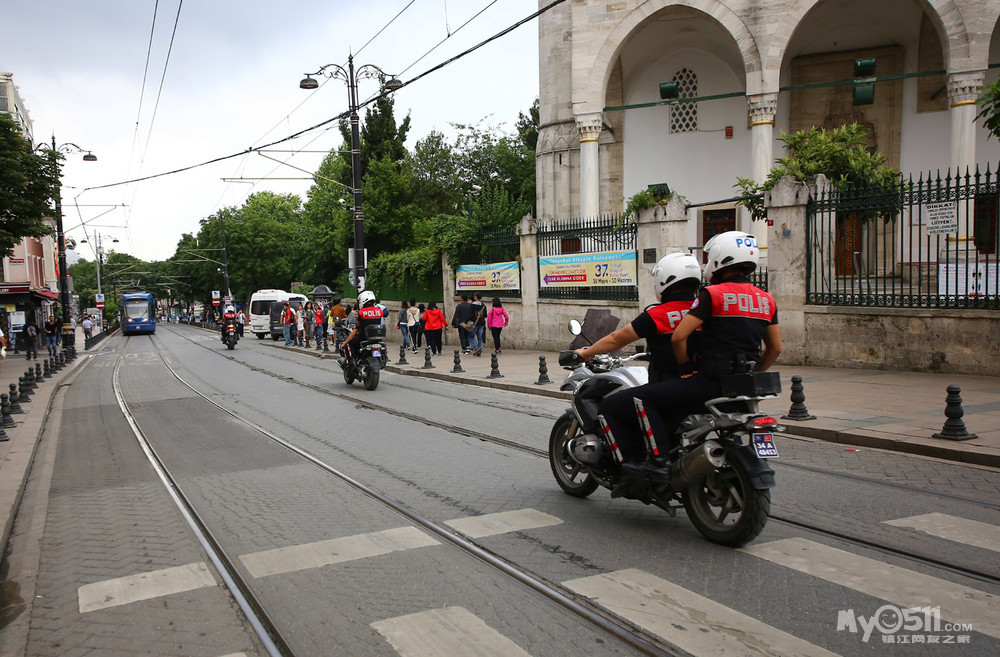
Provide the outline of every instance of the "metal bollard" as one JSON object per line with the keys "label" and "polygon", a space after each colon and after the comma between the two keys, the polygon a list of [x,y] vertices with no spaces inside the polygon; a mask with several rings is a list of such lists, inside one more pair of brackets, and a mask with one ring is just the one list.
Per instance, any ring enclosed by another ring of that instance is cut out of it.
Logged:
{"label": "metal bollard", "polygon": [[11,383],[9,386],[10,391],[8,396],[10,405],[10,412],[13,414],[23,414],[24,412],[19,403],[17,388],[16,384]]}
{"label": "metal bollard", "polygon": [[43,362],[43,370],[42,379],[48,379],[52,378],[52,374],[50,362],[53,359],[49,358]]}
{"label": "metal bollard", "polygon": [[539,377],[535,384],[539,385],[551,383],[549,376],[548,378],[546,359],[544,355],[539,357]]}
{"label": "metal bollard", "polygon": [[8,394],[4,393],[0,395],[0,427],[14,427],[16,424],[11,416],[11,407]]}
{"label": "metal bollard", "polygon": [[454,350],[454,365],[451,371],[453,373],[464,373],[465,371],[461,365],[461,350]]}
{"label": "metal bollard", "polygon": [[406,359],[405,355],[406,349],[402,344],[399,351],[400,352],[399,359],[397,362],[397,365],[408,365],[408,361]]}
{"label": "metal bollard", "polygon": [[965,423],[961,418],[965,415],[960,394],[961,390],[958,385],[950,385],[946,387],[947,392],[945,414],[947,418],[940,433],[933,434],[933,438],[952,440],[968,440],[977,438],[977,435],[968,433]]}
{"label": "metal bollard", "polygon": [[424,364],[420,369],[433,369],[435,368],[432,363],[431,358],[431,351],[430,347],[425,347],[425,359]]}
{"label": "metal bollard", "polygon": [[21,405],[31,402],[30,396],[31,392],[31,389],[26,376],[19,377],[19,401]]}
{"label": "metal bollard", "polygon": [[33,392],[37,390],[39,386],[38,379],[36,376],[35,369],[30,367],[26,372],[26,379]]}
{"label": "metal bollard", "polygon": [[504,375],[500,373],[498,365],[498,354],[494,351],[491,355],[491,370],[487,378],[503,378]]}
{"label": "metal bollard", "polygon": [[792,381],[790,398],[792,402],[788,414],[781,416],[782,419],[802,421],[816,419],[816,416],[810,415],[807,408],[804,403],[805,399],[804,391],[804,387],[802,383],[802,377],[798,375],[794,375],[791,379]]}

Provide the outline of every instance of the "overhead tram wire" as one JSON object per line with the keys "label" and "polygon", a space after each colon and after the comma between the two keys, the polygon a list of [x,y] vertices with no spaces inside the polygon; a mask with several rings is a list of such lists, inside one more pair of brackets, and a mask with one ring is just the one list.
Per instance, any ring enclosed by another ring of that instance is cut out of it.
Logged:
{"label": "overhead tram wire", "polygon": [[[157,15],[159,0],[155,0],[154,9],[148,42],[142,82],[140,89],[140,96],[138,104],[132,143],[128,160],[128,166],[131,168],[135,154],[139,135],[139,130],[144,98],[144,94],[148,76]],[[135,192],[133,192],[132,202],[134,205],[135,197]],[[123,197],[123,206],[126,200]]]}
{"label": "overhead tram wire", "polygon": [[[346,118],[350,115],[348,110],[312,126],[298,131],[290,135],[261,146],[250,147],[244,150],[173,170],[134,179],[83,188],[75,199],[84,193],[153,179],[181,173],[227,160],[293,140],[305,134]],[[566,0],[555,0],[543,8],[492,36],[401,84],[400,88],[405,87],[447,66],[511,32],[524,24],[533,20]],[[384,94],[380,94],[359,104],[359,108],[368,106]]]}
{"label": "overhead tram wire", "polygon": [[432,47],[420,57],[413,62],[406,68],[399,72],[396,76],[401,76],[429,55],[435,50],[473,21],[495,4],[498,0],[491,0],[488,4],[481,9],[456,29],[452,31],[448,28],[446,19],[446,32],[447,36]]}
{"label": "overhead tram wire", "polygon": [[391,19],[374,35],[354,53],[355,57],[359,54],[386,29],[408,9],[415,3],[415,0],[409,0],[411,1]]}

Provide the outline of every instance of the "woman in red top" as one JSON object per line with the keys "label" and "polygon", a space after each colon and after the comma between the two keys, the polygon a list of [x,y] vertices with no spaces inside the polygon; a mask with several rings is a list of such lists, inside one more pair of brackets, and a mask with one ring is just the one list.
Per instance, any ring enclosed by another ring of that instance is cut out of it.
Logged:
{"label": "woman in red top", "polygon": [[429,346],[433,355],[437,355],[442,353],[442,330],[447,324],[445,316],[437,306],[436,301],[431,301],[428,306],[423,315],[424,331]]}

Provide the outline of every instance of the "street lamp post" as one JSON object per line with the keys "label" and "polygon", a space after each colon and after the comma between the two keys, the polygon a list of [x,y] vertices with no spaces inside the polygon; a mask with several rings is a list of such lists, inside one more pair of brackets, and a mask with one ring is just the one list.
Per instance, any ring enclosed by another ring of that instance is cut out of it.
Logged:
{"label": "street lamp post", "polygon": [[353,62],[353,55],[349,55],[347,70],[336,64],[327,64],[314,73],[308,74],[299,83],[300,88],[310,90],[318,88],[318,81],[311,76],[321,75],[346,81],[348,87],[351,135],[352,175],[354,243],[354,267],[355,283],[359,293],[364,290],[366,262],[364,256],[364,219],[362,209],[362,187],[361,172],[357,82],[359,78],[379,79],[390,78],[382,84],[385,90],[394,91],[402,87],[403,83],[393,76],[389,76],[377,66],[370,64],[364,65],[355,70]]}
{"label": "street lamp post", "polygon": [[[62,320],[63,344],[67,347],[74,347],[75,338],[70,317],[71,308],[68,281],[66,250],[61,201],[61,182],[56,189],[55,202],[55,215],[57,235],[58,271],[58,282]],[[49,155],[52,165],[58,178],[58,152],[84,152],[83,160],[89,162],[97,161],[97,157],[87,150],[73,143],[65,143],[57,148],[55,137],[53,133]],[[43,146],[39,145],[35,150]]]}
{"label": "street lamp post", "polygon": [[[220,226],[222,258],[222,266],[221,273],[223,274],[225,290],[225,297],[232,297],[231,293],[228,269],[227,249],[225,231],[225,218],[220,215],[214,215],[208,218],[200,220],[200,224],[205,225],[212,219],[218,219]],[[240,219],[232,219],[233,223],[241,224],[245,223]],[[216,262],[202,256],[198,257],[211,262]]]}

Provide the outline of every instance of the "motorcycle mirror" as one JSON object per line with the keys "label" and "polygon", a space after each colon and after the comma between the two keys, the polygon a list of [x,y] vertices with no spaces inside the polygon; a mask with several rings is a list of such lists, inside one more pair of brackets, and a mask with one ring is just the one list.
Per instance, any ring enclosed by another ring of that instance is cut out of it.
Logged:
{"label": "motorcycle mirror", "polygon": [[582,332],[582,325],[579,321],[575,319],[571,319],[568,324],[568,328],[572,335],[580,335]]}

